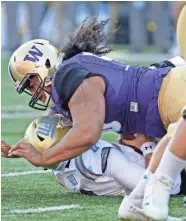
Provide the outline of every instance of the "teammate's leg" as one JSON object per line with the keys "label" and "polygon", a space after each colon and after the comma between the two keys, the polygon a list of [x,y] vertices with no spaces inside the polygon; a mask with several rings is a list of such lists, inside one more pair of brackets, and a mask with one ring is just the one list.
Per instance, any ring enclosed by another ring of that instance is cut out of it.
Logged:
{"label": "teammate's leg", "polygon": [[[125,218],[130,218],[132,221],[135,220],[140,221],[138,220],[142,220],[144,221],[149,219],[143,214],[142,207],[142,203],[144,195],[145,189],[149,180],[152,176],[154,171],[156,171],[165,149],[167,145],[169,140],[167,136],[165,136],[158,144],[152,157],[149,165],[145,173],[137,185],[128,197],[123,199],[118,212],[119,216],[123,218],[123,220],[128,220]],[[172,194],[176,194],[179,192],[180,182],[180,177],[177,177],[175,182],[174,189],[172,189]],[[171,182],[170,188],[172,188],[172,184]],[[134,219],[134,214],[136,218]],[[133,208],[133,210],[130,209]],[[135,213],[133,211],[134,209]],[[166,219],[169,220],[169,219],[170,218]]]}
{"label": "teammate's leg", "polygon": [[181,172],[186,165],[186,144],[185,140],[186,134],[186,121],[182,117],[178,123],[177,128],[174,134],[169,143],[167,148],[157,169],[153,176],[152,175],[146,187],[144,197],[144,203],[143,205],[145,214],[153,218],[154,219],[162,221],[167,219],[168,213],[168,205],[170,193],[170,190],[173,184],[175,179]]}
{"label": "teammate's leg", "polygon": [[[178,99],[178,98],[182,98],[178,103],[180,105],[174,105],[176,104],[170,101],[171,96],[170,96],[168,95],[169,91],[166,91],[167,87],[167,82],[169,82],[168,78],[161,96],[163,97],[165,92],[167,93],[166,98],[167,106],[163,108],[163,99],[160,99],[159,102],[160,114],[163,119],[162,118],[164,124],[168,127],[169,123],[175,122],[179,117],[180,115],[180,110],[186,102],[185,100],[186,98],[186,94],[182,95],[185,93],[186,83],[186,67],[181,67],[181,69],[172,68],[173,72],[177,72],[181,74],[179,80],[176,80],[178,84],[177,84],[176,88],[179,84],[178,81],[181,80],[180,82],[183,84],[183,90],[179,88],[175,90],[176,94],[174,101],[176,100],[176,103]],[[155,171],[168,142],[168,138],[164,136],[164,138],[158,145],[156,151],[148,168],[144,177],[139,183],[129,196],[130,202],[131,205],[138,206],[135,202],[134,198],[143,198],[144,191],[148,180],[151,176],[151,172]],[[178,26],[179,26],[178,31],[179,44],[182,49],[182,54],[185,59],[184,41],[186,38],[179,37],[181,32],[185,29],[185,23],[184,25],[185,20],[183,17],[185,18],[185,12],[184,10],[184,14],[181,15]],[[122,214],[128,213],[127,206],[129,203],[124,199],[120,207],[119,212],[122,210]],[[167,110],[173,110],[173,115],[171,111],[168,118]],[[170,86],[171,90],[171,95],[174,93],[172,93],[172,89]],[[171,104],[175,104],[171,107],[169,107],[169,105],[173,105]],[[165,111],[163,114],[160,112]],[[180,73],[180,70],[182,70],[182,73]],[[174,82],[174,87],[175,85],[175,80]],[[141,194],[138,193],[141,191]],[[131,215],[132,217],[132,213],[131,211]],[[184,9],[185,11],[185,6]]]}

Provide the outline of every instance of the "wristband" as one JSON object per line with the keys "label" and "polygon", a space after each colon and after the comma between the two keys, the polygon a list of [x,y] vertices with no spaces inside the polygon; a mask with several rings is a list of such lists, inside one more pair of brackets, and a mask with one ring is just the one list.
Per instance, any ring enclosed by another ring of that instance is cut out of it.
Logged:
{"label": "wristband", "polygon": [[152,153],[153,153],[155,149],[156,145],[156,143],[154,142],[147,142],[143,144],[140,148],[140,150],[142,151],[144,158],[147,154]]}

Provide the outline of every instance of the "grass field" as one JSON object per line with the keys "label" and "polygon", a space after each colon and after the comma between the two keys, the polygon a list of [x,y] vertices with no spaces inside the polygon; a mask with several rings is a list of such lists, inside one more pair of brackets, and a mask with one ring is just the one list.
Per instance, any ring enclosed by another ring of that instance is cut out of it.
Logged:
{"label": "grass field", "polygon": [[[1,193],[1,212],[3,221],[34,221],[38,220],[49,221],[86,221],[117,221],[117,211],[122,198],[120,197],[93,197],[76,194],[71,193],[56,183],[55,179],[51,173],[37,174],[33,174],[18,176],[5,176],[6,174],[16,172],[39,171],[43,168],[36,168],[22,159],[1,159],[2,186]],[[8,143],[13,144],[22,137],[27,126],[31,121],[42,114],[45,115],[45,113],[33,110],[27,106],[27,97],[23,95],[18,95],[13,87],[7,72],[7,60],[2,60],[1,78],[2,80],[1,86],[2,98],[2,113],[1,123],[2,139],[6,140]],[[176,216],[186,216],[186,209],[183,205],[182,201],[182,197],[175,197],[171,199],[170,206],[170,214]],[[55,211],[35,212],[31,211],[27,213],[22,213],[27,209],[33,209],[64,206],[65,205],[74,205],[74,208]],[[104,139],[114,140],[117,138],[115,134],[109,133],[103,136]],[[22,210],[21,214],[15,211],[15,210]]]}

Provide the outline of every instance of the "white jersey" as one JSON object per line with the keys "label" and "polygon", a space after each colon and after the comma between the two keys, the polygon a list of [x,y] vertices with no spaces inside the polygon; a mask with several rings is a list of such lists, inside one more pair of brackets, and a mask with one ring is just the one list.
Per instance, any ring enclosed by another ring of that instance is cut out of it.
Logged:
{"label": "white jersey", "polygon": [[[130,193],[135,187],[144,174],[145,170],[145,161],[144,157],[140,154],[136,152],[131,148],[127,146],[117,144],[117,148],[116,146],[110,143],[105,141],[100,140],[86,152],[75,158],[71,160],[67,168],[66,162],[62,162],[53,172],[54,176],[55,176],[58,183],[70,190],[75,192],[87,194],[92,195],[125,195]],[[172,190],[172,194],[177,194],[180,190],[181,179],[179,175]],[[109,153],[105,160],[103,152],[107,147],[111,148]],[[103,162],[106,168],[103,172]]]}
{"label": "white jersey", "polygon": [[[57,182],[68,189],[77,192],[90,194],[103,195],[123,195],[132,189],[128,190],[120,183],[115,179],[111,177],[106,176],[102,171],[102,150],[107,147],[111,147],[115,149],[117,148],[110,143],[105,141],[100,140],[93,147],[86,152],[79,156],[71,160],[70,163],[69,168],[65,168],[63,162],[59,165],[57,169],[53,170],[53,173],[56,178]],[[145,163],[144,157],[136,152],[131,148],[127,146],[117,144],[120,150],[119,154],[123,155],[124,154],[127,159],[135,164],[141,168],[143,167],[144,169],[142,172],[145,171]],[[131,180],[132,176],[136,176],[138,174],[129,174]],[[115,159],[115,163],[118,164],[117,159]]]}

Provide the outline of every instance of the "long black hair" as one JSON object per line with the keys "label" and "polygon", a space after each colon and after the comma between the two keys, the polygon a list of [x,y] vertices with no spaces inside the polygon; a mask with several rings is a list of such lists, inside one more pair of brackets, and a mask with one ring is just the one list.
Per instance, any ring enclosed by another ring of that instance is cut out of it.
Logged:
{"label": "long black hair", "polygon": [[78,28],[74,31],[66,45],[62,48],[62,52],[65,54],[64,59],[65,60],[66,60],[81,52],[90,52],[94,54],[101,55],[103,55],[113,50],[108,47],[108,46],[103,43],[106,39],[108,35],[104,32],[104,27],[109,23],[110,19],[100,21],[99,23],[98,18],[98,16],[90,18],[86,18]]}

